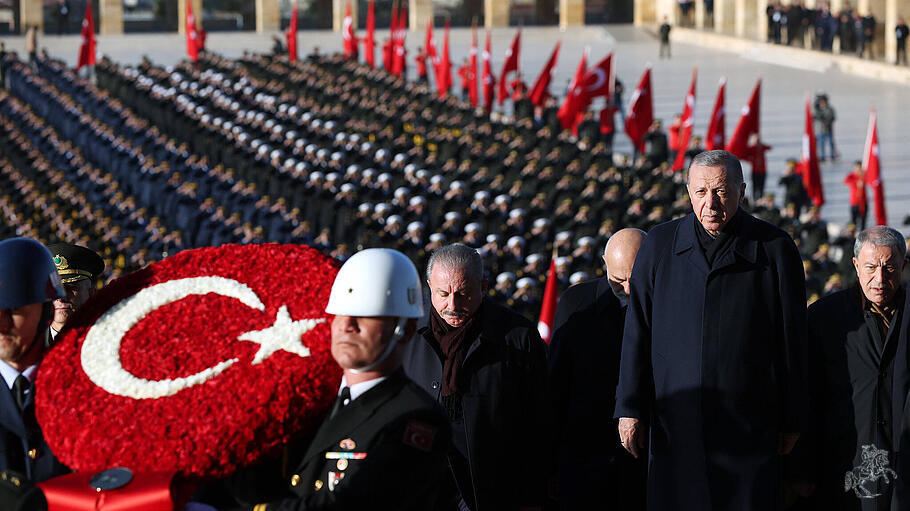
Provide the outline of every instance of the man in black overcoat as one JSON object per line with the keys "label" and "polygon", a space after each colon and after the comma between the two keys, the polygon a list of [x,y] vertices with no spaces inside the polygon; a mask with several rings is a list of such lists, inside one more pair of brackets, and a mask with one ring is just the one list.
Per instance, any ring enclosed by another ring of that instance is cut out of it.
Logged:
{"label": "man in black overcoat", "polygon": [[[580,283],[569,288],[559,297],[549,352],[549,383],[553,416],[553,431],[557,492],[556,499],[561,510],[588,510],[592,502],[629,511],[644,510],[645,465],[642,460],[636,460],[622,448],[618,434],[608,436],[617,423],[612,417],[616,384],[618,377],[624,318],[629,299],[630,279],[635,257],[646,233],[637,229],[627,228],[614,233],[608,241],[603,258],[606,266],[605,276]],[[605,433],[592,443],[592,425]]]}
{"label": "man in black overcoat", "polygon": [[440,402],[447,411],[453,430],[453,446],[448,455],[451,474],[448,490],[459,509],[510,511],[540,510],[545,494],[547,449],[546,434],[546,347],[533,324],[513,310],[484,297],[483,262],[476,250],[461,244],[443,246],[432,253],[427,265],[427,283],[430,289],[432,306],[426,326],[418,327],[418,335],[407,348],[403,364],[408,375]]}
{"label": "man in black overcoat", "polygon": [[648,509],[653,510],[743,511],[780,509],[781,456],[790,452],[806,425],[808,402],[807,386],[805,281],[799,253],[790,235],[738,208],[746,192],[739,160],[727,151],[707,151],[696,156],[690,165],[687,186],[694,213],[652,228],[641,247],[633,268],[630,304],[626,316],[615,414],[624,446],[636,456],[644,451],[644,422],[650,423]]}
{"label": "man in black overcoat", "polygon": [[809,499],[812,509],[872,511],[907,509],[907,500],[902,508],[893,498],[910,473],[895,460],[900,450],[901,430],[907,426],[904,422],[904,405],[910,383],[907,343],[910,313],[901,279],[907,246],[901,233],[889,227],[877,226],[861,231],[854,242],[853,261],[858,281],[856,285],[824,297],[813,304],[808,310],[811,405],[810,429],[794,453],[791,478],[803,494],[813,493]]}

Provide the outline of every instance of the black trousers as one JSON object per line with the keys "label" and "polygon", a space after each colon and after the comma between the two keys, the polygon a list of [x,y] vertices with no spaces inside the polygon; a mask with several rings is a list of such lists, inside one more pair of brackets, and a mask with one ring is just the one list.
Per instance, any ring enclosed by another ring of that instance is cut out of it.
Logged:
{"label": "black trousers", "polygon": [[855,224],[859,232],[860,231],[866,229],[866,220],[868,211],[867,207],[861,214],[859,206],[851,206],[850,210],[851,214],[851,222]]}

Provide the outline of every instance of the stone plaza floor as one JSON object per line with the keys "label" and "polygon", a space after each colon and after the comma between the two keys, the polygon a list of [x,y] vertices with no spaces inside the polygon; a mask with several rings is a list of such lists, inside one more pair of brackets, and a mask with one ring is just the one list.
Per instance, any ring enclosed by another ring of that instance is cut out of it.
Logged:
{"label": "stone plaza floor", "polygon": [[[822,215],[830,222],[841,224],[849,220],[848,189],[842,182],[855,160],[862,158],[870,108],[877,108],[880,149],[890,225],[900,229],[910,207],[910,137],[904,125],[910,113],[910,86],[877,81],[825,69],[811,52],[783,56],[770,51],[731,52],[680,44],[673,45],[671,59],[658,59],[658,41],[652,32],[627,25],[577,27],[561,33],[556,27],[528,27],[523,30],[520,66],[529,85],[533,83],[557,40],[563,44],[550,92],[562,97],[586,45],[591,49],[589,65],[593,65],[610,51],[616,52],[616,75],[625,83],[627,103],[647,64],[652,66],[655,117],[663,119],[666,127],[682,109],[693,66],[698,68],[695,134],[704,135],[721,76],[727,78],[726,107],[728,140],[757,79],[762,77],[761,116],[762,141],[770,146],[766,190],[781,196],[782,190],[776,185],[787,158],[799,158],[803,132],[805,99],[824,89],[837,113],[835,139],[841,160],[821,164],[826,200]],[[98,52],[122,63],[137,63],[144,54],[156,63],[173,64],[185,57],[185,41],[182,35],[171,33],[98,37]],[[270,51],[273,34],[237,33],[209,33],[207,47],[227,57],[237,57],[244,51],[261,52]],[[80,42],[80,36],[39,36],[39,47],[46,48],[51,55],[75,64]],[[297,41],[302,56],[318,45],[322,51],[341,51],[342,35],[326,31],[300,32]],[[498,73],[516,28],[494,29],[492,40],[494,73]],[[451,32],[451,52],[454,69],[470,51],[470,29],[460,28]],[[424,31],[408,33],[409,67],[418,45],[423,45]],[[0,38],[9,50],[24,51],[23,37]],[[615,150],[631,153],[631,143],[621,132],[615,139]],[[441,47],[442,28],[435,28],[437,47]],[[377,30],[378,43],[387,36],[387,30]],[[869,223],[874,223],[871,207],[871,189]],[[750,170],[746,164],[747,184]]]}

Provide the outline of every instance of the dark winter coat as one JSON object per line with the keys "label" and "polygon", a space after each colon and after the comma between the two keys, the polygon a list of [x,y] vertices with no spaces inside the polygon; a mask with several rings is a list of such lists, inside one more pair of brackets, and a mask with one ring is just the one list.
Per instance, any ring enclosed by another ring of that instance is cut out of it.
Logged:
{"label": "dark winter coat", "polygon": [[644,461],[634,459],[621,445],[613,416],[615,390],[618,378],[625,309],[612,291],[606,276],[571,286],[559,298],[549,350],[550,390],[553,421],[553,438],[560,510],[590,509],[591,502],[600,502],[604,508],[632,511],[644,509]]}
{"label": "dark winter coat", "polygon": [[[840,510],[887,510],[900,508],[890,505],[895,487],[893,479],[865,483],[864,487],[874,493],[882,493],[878,498],[859,500],[853,490],[845,492],[845,474],[863,465],[864,445],[888,452],[888,469],[898,468],[895,459],[899,451],[905,398],[910,387],[910,364],[908,360],[907,337],[910,326],[910,311],[902,289],[896,297],[900,306],[891,321],[891,327],[883,339],[873,313],[864,311],[860,289],[855,286],[827,296],[814,303],[808,310],[811,406],[810,428],[794,452],[792,463],[793,478],[813,482],[818,487],[812,499],[815,509]],[[900,473],[898,479],[903,480],[906,474]]]}
{"label": "dark winter coat", "polygon": [[[546,430],[546,346],[531,323],[511,309],[484,298],[480,311],[484,315],[481,333],[468,350],[459,373],[462,417],[474,492],[478,502],[472,511],[501,511],[516,510],[523,506],[540,506],[545,492],[547,443],[542,441]],[[407,347],[403,365],[409,377],[438,400],[442,400],[442,354],[430,328],[422,325]]]}
{"label": "dark winter coat", "polygon": [[650,420],[649,510],[771,510],[779,508],[779,434],[804,431],[807,419],[805,282],[800,256],[791,238],[785,232],[740,210],[731,221],[734,240],[709,266],[696,236],[696,218],[694,214],[659,225],[650,231],[638,253],[632,276],[632,295],[626,318],[615,416]]}

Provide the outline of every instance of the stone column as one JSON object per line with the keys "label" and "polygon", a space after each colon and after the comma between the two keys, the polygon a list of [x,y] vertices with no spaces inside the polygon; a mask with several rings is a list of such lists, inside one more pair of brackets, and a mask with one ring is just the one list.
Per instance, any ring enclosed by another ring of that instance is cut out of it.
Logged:
{"label": "stone column", "polygon": [[187,1],[191,1],[192,10],[197,24],[197,28],[202,26],[201,20],[202,14],[202,0],[178,0],[178,32],[181,34],[185,34],[186,18],[186,7]]}
{"label": "stone column", "polygon": [[510,1],[506,0],[484,0],[484,24],[485,28],[504,27],[508,27],[509,23]]}
{"label": "stone column", "polygon": [[433,0],[409,0],[409,8],[408,10],[409,24],[410,29],[415,31],[420,30],[425,30],[427,25],[428,21],[433,19]]}
{"label": "stone column", "polygon": [[257,33],[268,33],[280,31],[280,17],[279,0],[255,0],[256,30]]}
{"label": "stone column", "polygon": [[648,25],[657,23],[658,17],[657,19],[656,0],[634,0],[633,13],[633,21],[636,26]]}
{"label": "stone column", "polygon": [[25,0],[20,0],[20,14],[19,18],[20,26],[20,34],[24,36],[26,31],[25,27],[31,25],[38,25],[39,29],[39,34],[43,29],[44,25],[43,14],[43,4],[41,1]]}
{"label": "stone column", "polygon": [[735,24],[736,0],[715,0],[714,5],[714,31],[722,33],[731,34],[734,32]]}
{"label": "stone column", "polygon": [[564,31],[571,27],[582,26],[585,24],[585,0],[559,0],[559,29]]}
{"label": "stone column", "polygon": [[756,36],[759,41],[767,41],[768,39],[767,9],[769,2],[768,0],[756,0]]}
{"label": "stone column", "polygon": [[656,3],[655,22],[658,24],[662,24],[665,18],[672,26],[676,26],[680,25],[681,12],[677,0],[657,0]]}
{"label": "stone column", "polygon": [[735,34],[739,37],[755,37],[756,33],[756,20],[757,0],[735,0]]}
{"label": "stone column", "polygon": [[123,22],[123,4],[122,0],[101,0],[99,7],[100,26],[98,31],[102,35],[116,35],[123,34],[124,29]]}
{"label": "stone column", "polygon": [[897,48],[895,32],[898,17],[904,16],[905,20],[910,16],[910,0],[887,0],[885,6],[884,20],[880,20],[877,13],[875,13],[877,20],[884,23],[884,50],[885,58],[888,63],[894,63],[897,55]]}
{"label": "stone column", "polygon": [[860,14],[865,16],[870,13],[874,16],[876,23],[875,31],[872,46],[872,54],[877,59],[881,59],[887,55],[886,46],[888,43],[888,39],[894,39],[894,25],[889,26],[887,22],[888,20],[888,4],[894,2],[887,0],[860,0],[857,5]]}
{"label": "stone column", "polygon": [[695,0],[695,29],[705,29],[706,14],[706,10],[703,1],[699,1]]}

